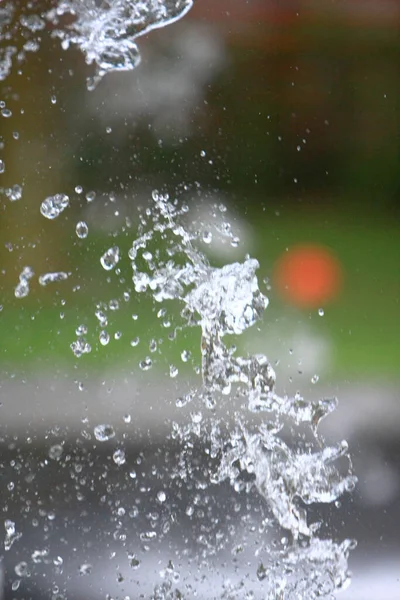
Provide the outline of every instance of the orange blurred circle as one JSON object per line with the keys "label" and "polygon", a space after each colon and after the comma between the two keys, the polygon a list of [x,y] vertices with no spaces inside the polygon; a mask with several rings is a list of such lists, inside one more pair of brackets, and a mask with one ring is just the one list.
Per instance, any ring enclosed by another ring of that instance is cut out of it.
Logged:
{"label": "orange blurred circle", "polygon": [[330,250],[325,247],[316,245],[293,246],[279,258],[275,266],[274,275],[275,285],[281,295],[291,303],[304,308],[315,307],[334,299],[339,293],[342,282],[342,271],[339,261]]}

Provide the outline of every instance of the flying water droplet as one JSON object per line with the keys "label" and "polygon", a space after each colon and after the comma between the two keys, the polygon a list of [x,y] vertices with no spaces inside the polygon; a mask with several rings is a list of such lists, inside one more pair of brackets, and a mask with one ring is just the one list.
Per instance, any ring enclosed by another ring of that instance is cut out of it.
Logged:
{"label": "flying water droplet", "polygon": [[60,193],[53,196],[46,198],[42,203],[40,209],[41,214],[48,219],[52,220],[58,217],[69,205],[69,196]]}
{"label": "flying water droplet", "polygon": [[76,226],[76,233],[77,237],[81,239],[85,239],[88,235],[89,228],[88,227],[87,223],[84,221],[79,221]]}
{"label": "flying water droplet", "polygon": [[209,231],[205,231],[203,234],[202,239],[205,244],[211,244],[212,240],[212,233]]}
{"label": "flying water droplet", "polygon": [[84,563],[79,566],[79,574],[82,575],[90,575],[92,571],[93,567],[91,564],[87,563]]}
{"label": "flying water droplet", "polygon": [[169,374],[171,378],[175,378],[178,374],[178,372],[179,372],[177,367],[173,365],[170,365],[169,370]]}
{"label": "flying water droplet", "polygon": [[105,442],[115,437],[115,431],[113,427],[111,425],[107,424],[99,424],[101,425],[97,425],[94,429],[94,434],[96,439],[101,442]]}
{"label": "flying water droplet", "polygon": [[59,271],[61,272],[51,272],[43,274],[39,276],[39,284],[43,286],[47,286],[48,284],[53,283],[64,281],[69,278],[68,277],[68,273]]}
{"label": "flying water droplet", "polygon": [[145,371],[149,370],[152,366],[152,360],[149,358],[151,357],[147,357],[139,363],[139,366],[141,370]]}
{"label": "flying water droplet", "polygon": [[134,569],[138,569],[141,563],[134,553],[130,553],[128,556],[128,557],[130,561],[130,566]]}
{"label": "flying water droplet", "polygon": [[121,449],[117,449],[113,454],[113,459],[115,463],[119,466],[122,466],[126,461],[126,457],[125,452]]}
{"label": "flying water droplet", "polygon": [[161,490],[157,493],[157,499],[160,503],[164,503],[166,500],[166,495],[165,491]]}
{"label": "flying water droplet", "polygon": [[15,297],[19,299],[26,297],[29,293],[30,289],[29,280],[33,277],[34,273],[33,269],[29,266],[25,266],[22,270],[19,276],[19,282],[16,287],[14,291]]}
{"label": "flying water droplet", "polygon": [[49,450],[49,457],[53,460],[59,460],[61,457],[63,453],[63,447],[59,444],[54,444],[56,445],[51,446]]}
{"label": "flying water droplet", "polygon": [[17,533],[15,523],[11,520],[7,519],[4,521],[4,525],[6,533],[4,541],[4,547],[6,551],[9,551],[14,542],[22,537],[22,533]]}
{"label": "flying water droplet", "polygon": [[109,343],[110,339],[110,335],[104,330],[102,330],[99,335],[99,340],[101,345],[105,346]]}
{"label": "flying water droplet", "polygon": [[30,570],[29,572],[28,564],[24,561],[22,561],[15,565],[14,570],[18,577],[26,577],[30,575]]}
{"label": "flying water droplet", "polygon": [[191,352],[186,350],[183,350],[181,353],[181,360],[184,362],[188,362],[188,361],[191,357]]}
{"label": "flying water droplet", "polygon": [[94,201],[96,197],[96,192],[92,191],[89,191],[85,196],[88,203],[90,203]]}
{"label": "flying water droplet", "polygon": [[22,197],[22,188],[20,185],[16,184],[10,188],[6,188],[4,192],[7,198],[12,202],[20,200]]}
{"label": "flying water droplet", "polygon": [[318,311],[319,316],[324,316],[324,310],[323,308],[319,308]]}
{"label": "flying water droplet", "polygon": [[120,252],[118,246],[115,246],[110,248],[104,253],[100,259],[101,264],[104,269],[108,271],[113,269],[118,263],[120,259]]}

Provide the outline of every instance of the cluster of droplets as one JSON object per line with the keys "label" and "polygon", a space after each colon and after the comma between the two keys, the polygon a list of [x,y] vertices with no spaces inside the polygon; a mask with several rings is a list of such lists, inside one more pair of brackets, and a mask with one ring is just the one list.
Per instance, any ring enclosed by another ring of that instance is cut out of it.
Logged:
{"label": "cluster of droplets", "polygon": [[41,214],[48,219],[53,220],[56,218],[69,206],[70,202],[69,197],[65,194],[59,193],[45,199],[42,203],[40,209]]}
{"label": "cluster of droplets", "polygon": [[26,265],[22,270],[19,276],[19,282],[16,287],[14,291],[16,298],[20,299],[25,297],[29,294],[30,288],[30,279],[32,279],[34,272],[32,268]]}
{"label": "cluster of droplets", "polygon": [[76,357],[79,358],[84,354],[88,354],[91,352],[92,348],[89,342],[87,341],[86,336],[88,332],[87,325],[82,324],[77,327],[75,332],[77,336],[77,339],[73,341],[70,345],[71,350]]}
{"label": "cluster of droplets", "polygon": [[12,38],[13,28],[10,29],[13,19],[15,7],[13,2],[0,3],[0,41],[7,40],[8,44],[0,46],[0,81],[4,80],[10,72],[12,67],[12,60],[17,51],[16,47],[12,42]]}

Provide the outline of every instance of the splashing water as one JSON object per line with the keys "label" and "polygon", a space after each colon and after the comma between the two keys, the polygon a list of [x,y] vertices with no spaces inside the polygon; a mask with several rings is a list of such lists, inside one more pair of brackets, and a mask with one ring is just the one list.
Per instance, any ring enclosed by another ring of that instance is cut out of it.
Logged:
{"label": "splashing water", "polygon": [[[15,7],[13,2],[0,3],[0,40],[14,41],[0,48],[0,81],[5,79],[9,74],[16,56],[21,64],[27,52],[36,52],[40,46],[40,37],[36,34],[46,30],[46,23],[50,24],[53,36],[61,40],[61,47],[66,50],[72,45],[77,46],[85,56],[86,64],[95,66],[95,74],[87,80],[88,89],[93,90],[108,72],[132,70],[140,63],[140,55],[136,42],[137,38],[156,28],[163,27],[179,19],[189,11],[193,4],[193,0],[112,0],[58,0],[55,7],[39,15],[35,14],[35,3],[28,3],[21,7],[22,13],[19,20],[15,19]],[[22,30],[24,43],[20,50],[16,40]]]}
{"label": "splashing water", "polygon": [[[192,0],[138,0],[134,2],[127,0],[116,0],[112,2],[91,0],[62,0],[54,11],[49,12],[48,16],[53,22],[61,25],[54,33],[62,40],[62,48],[66,49],[72,44],[77,45],[84,54],[87,64],[95,64],[96,68],[95,76],[87,81],[89,89],[93,89],[105,74],[112,71],[131,70],[137,66],[140,60],[139,51],[135,40],[152,29],[166,25],[182,17],[192,7]],[[61,27],[63,15],[73,16],[73,23],[65,27]]]}
{"label": "splashing water", "polygon": [[[195,246],[204,234],[187,230],[179,223],[180,216],[187,212],[187,207],[180,209],[157,192],[153,194],[154,206],[141,221],[140,231],[129,252],[133,271],[133,283],[137,293],[150,293],[155,301],[178,300],[183,304],[181,315],[188,326],[198,326],[201,332],[202,384],[196,392],[190,394],[189,402],[213,409],[224,396],[237,395],[245,401],[248,414],[257,413],[263,417],[257,425],[251,425],[245,410],[235,414],[236,426],[230,431],[214,411],[192,413],[191,422],[182,428],[175,424],[173,437],[182,443],[182,463],[195,438],[200,438],[216,460],[215,470],[210,475],[210,484],[228,480],[236,492],[249,492],[254,488],[268,505],[277,523],[289,533],[292,541],[283,552],[277,553],[271,547],[268,567],[263,567],[257,578],[264,581],[266,597],[272,600],[324,598],[348,584],[347,556],[354,543],[348,539],[340,544],[317,537],[319,523],[309,523],[306,506],[315,503],[330,503],[355,487],[356,479],[352,474],[347,442],[343,441],[334,446],[326,446],[318,433],[319,422],[337,407],[336,399],[322,399],[316,402],[307,402],[298,393],[293,397],[280,397],[275,391],[275,373],[266,356],[259,354],[243,357],[225,346],[224,337],[234,334],[240,335],[260,320],[269,302],[259,289],[256,274],[258,262],[252,258],[215,269]],[[147,246],[159,235],[167,249],[167,259],[150,263],[142,258],[148,253]],[[292,433],[290,443],[284,441],[282,431],[289,418]],[[304,442],[301,425],[307,425],[312,433],[311,441]],[[344,457],[348,463],[347,473],[342,475],[338,465]],[[186,475],[176,475],[190,478],[191,466],[186,464]],[[226,228],[227,236],[232,237],[231,228]],[[177,406],[184,406],[186,401],[177,401]]]}

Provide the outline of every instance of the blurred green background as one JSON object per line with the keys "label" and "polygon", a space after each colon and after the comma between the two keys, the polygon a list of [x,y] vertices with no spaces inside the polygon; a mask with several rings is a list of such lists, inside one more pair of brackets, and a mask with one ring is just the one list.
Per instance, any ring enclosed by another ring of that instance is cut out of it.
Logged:
{"label": "blurred green background", "polygon": [[[371,3],[355,3],[349,12],[344,4],[293,2],[214,3],[200,0],[184,20],[139,40],[143,63],[134,72],[107,76],[94,92],[86,92],[85,78],[92,73],[77,48],[64,52],[48,31],[40,31],[41,45],[0,84],[0,98],[13,115],[0,118],[1,156],[6,168],[0,176],[1,201],[0,290],[0,367],[5,378],[22,371],[63,369],[78,364],[89,371],[130,364],[134,366],[149,353],[149,340],[162,334],[153,303],[134,295],[127,252],[135,236],[138,205],[145,205],[155,187],[188,202],[194,212],[223,201],[242,242],[238,250],[214,249],[212,259],[216,265],[243,258],[247,251],[260,261],[260,285],[271,301],[261,328],[240,344],[259,349],[291,369],[347,380],[395,380],[399,378],[400,219],[399,118],[400,76],[396,2],[382,2],[380,10],[371,10]],[[301,303],[288,299],[274,277],[277,261],[299,243],[323,246],[337,258],[342,274],[341,290],[320,302]],[[161,355],[157,353],[160,369],[178,361],[181,349],[190,349],[198,358],[199,332],[186,330],[171,341],[165,332]],[[55,193],[68,193],[72,205],[55,222],[44,220],[39,210],[42,200]],[[79,324],[87,325],[92,352],[77,359],[69,348]],[[104,272],[98,260],[107,248],[116,244],[121,250],[120,274]],[[13,293],[20,273],[27,264],[35,271],[28,297],[18,300]],[[100,327],[94,313],[99,302],[107,313],[110,342],[106,347],[98,343]],[[39,274],[52,271],[71,272],[69,280],[43,287],[36,282]],[[78,240],[74,228],[79,220],[88,222],[89,236]],[[22,186],[22,199],[11,202],[6,190],[16,184]],[[113,298],[119,301],[119,311],[105,305]],[[96,199],[88,203],[86,193],[96,192]],[[171,307],[172,323],[177,319],[177,307]],[[142,339],[134,348],[130,342],[137,336]],[[18,48],[26,42],[21,29]]]}

